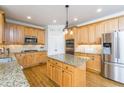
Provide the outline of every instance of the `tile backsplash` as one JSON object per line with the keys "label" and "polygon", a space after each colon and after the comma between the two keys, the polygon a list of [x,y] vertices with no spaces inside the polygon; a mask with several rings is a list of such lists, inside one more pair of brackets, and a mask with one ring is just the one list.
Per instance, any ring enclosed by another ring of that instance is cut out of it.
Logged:
{"label": "tile backsplash", "polygon": [[100,45],[80,45],[75,48],[75,52],[88,53],[101,54],[102,50],[102,46]]}
{"label": "tile backsplash", "polygon": [[2,47],[9,48],[10,49],[10,53],[20,52],[26,50],[37,50],[41,51],[46,50],[45,46],[43,45],[0,45],[0,48],[4,48]]}

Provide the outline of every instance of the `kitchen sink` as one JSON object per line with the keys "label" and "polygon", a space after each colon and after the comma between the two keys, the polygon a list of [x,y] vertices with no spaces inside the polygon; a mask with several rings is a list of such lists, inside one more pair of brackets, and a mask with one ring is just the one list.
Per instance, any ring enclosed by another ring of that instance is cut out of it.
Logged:
{"label": "kitchen sink", "polygon": [[5,62],[12,62],[13,58],[12,60],[12,57],[1,57],[0,60],[0,62],[4,63]]}

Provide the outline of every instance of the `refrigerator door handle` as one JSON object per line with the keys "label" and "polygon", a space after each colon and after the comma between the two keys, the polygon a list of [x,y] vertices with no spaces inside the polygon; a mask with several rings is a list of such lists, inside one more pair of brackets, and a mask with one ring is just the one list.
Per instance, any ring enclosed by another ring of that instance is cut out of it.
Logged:
{"label": "refrigerator door handle", "polygon": [[118,41],[117,40],[118,36],[117,38],[117,32],[114,32],[112,36],[113,39],[112,40],[113,45],[111,49],[112,49],[112,57],[114,62],[117,62],[118,60],[117,47],[118,47],[117,44]]}
{"label": "refrigerator door handle", "polygon": [[119,62],[120,56],[120,43],[119,32],[117,32],[117,56]]}

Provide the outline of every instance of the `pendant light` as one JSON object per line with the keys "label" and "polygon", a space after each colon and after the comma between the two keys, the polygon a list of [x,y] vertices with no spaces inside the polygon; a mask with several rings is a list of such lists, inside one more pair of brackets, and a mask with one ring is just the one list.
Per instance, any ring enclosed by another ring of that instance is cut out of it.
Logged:
{"label": "pendant light", "polygon": [[66,24],[64,29],[64,33],[67,34],[68,32],[68,11],[69,5],[65,5],[66,11]]}

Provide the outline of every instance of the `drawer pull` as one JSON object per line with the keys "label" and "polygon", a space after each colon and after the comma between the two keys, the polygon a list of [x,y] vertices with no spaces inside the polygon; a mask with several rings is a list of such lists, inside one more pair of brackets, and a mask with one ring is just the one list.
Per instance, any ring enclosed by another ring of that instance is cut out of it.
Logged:
{"label": "drawer pull", "polygon": [[56,64],[57,64],[57,63],[56,62]]}

